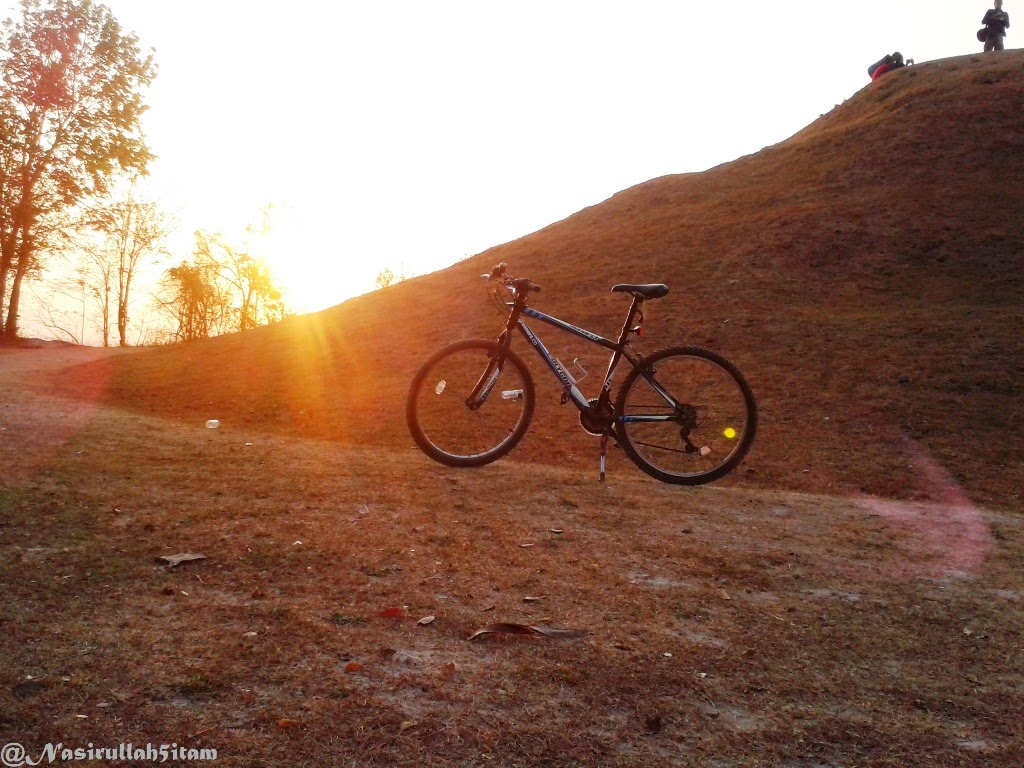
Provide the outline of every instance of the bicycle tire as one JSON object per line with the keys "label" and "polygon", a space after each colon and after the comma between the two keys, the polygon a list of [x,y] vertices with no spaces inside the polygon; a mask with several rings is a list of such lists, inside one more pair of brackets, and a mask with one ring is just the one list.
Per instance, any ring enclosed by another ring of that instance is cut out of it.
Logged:
{"label": "bicycle tire", "polygon": [[[510,451],[521,441],[531,422],[535,405],[535,387],[529,371],[517,354],[507,349],[500,369],[494,370],[500,346],[494,341],[472,339],[454,343],[439,350],[420,367],[412,381],[406,403],[407,424],[415,442],[426,455],[444,465],[455,467],[479,467],[499,459]],[[485,376],[493,378],[488,394],[477,408],[470,408],[466,402],[471,392]]]}
{"label": "bicycle tire", "polygon": [[[644,360],[642,365],[631,370],[622,383],[616,399],[616,436],[625,453],[642,471],[664,482],[685,485],[699,485],[719,479],[734,469],[750,450],[757,429],[757,406],[752,390],[739,370],[722,355],[702,347],[684,346],[660,350]],[[648,375],[680,405],[672,408],[648,380]]]}

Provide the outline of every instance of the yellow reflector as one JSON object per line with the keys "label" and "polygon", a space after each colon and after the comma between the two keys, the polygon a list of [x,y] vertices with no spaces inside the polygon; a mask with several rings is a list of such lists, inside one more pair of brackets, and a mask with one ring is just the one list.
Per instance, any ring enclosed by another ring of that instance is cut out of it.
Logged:
{"label": "yellow reflector", "polygon": [[724,436],[728,439],[735,439],[737,433],[735,429],[731,427],[727,427],[723,432]]}

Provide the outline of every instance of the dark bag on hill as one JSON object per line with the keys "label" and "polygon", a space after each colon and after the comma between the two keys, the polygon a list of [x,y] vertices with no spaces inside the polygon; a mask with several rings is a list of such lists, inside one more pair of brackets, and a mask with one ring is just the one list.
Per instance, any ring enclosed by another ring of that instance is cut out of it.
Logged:
{"label": "dark bag on hill", "polygon": [[887,54],[881,59],[870,66],[867,71],[869,76],[873,78],[876,71],[883,65],[888,65],[887,71],[904,66],[904,60],[902,54],[898,51],[891,54]]}
{"label": "dark bag on hill", "polygon": [[977,38],[979,42],[987,42],[988,35],[988,31],[987,27],[982,27],[984,28],[979,29],[977,33]]}
{"label": "dark bag on hill", "polygon": [[886,54],[884,57],[868,67],[867,72],[869,77],[873,76],[876,70],[884,64],[888,64],[891,58],[890,54]]}

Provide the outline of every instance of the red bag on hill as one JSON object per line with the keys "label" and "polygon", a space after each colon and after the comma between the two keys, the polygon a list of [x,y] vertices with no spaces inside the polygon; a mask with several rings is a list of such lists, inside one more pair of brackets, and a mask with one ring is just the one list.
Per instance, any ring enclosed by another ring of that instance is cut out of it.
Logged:
{"label": "red bag on hill", "polygon": [[888,54],[868,68],[869,77],[874,81],[884,74],[895,69],[905,66],[904,58],[901,53],[897,51],[891,54]]}

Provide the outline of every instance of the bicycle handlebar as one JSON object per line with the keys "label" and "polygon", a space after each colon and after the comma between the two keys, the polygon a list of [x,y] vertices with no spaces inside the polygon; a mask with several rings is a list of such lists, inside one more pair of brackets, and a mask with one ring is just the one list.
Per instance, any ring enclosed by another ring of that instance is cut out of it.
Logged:
{"label": "bicycle handlebar", "polygon": [[507,273],[507,263],[503,262],[494,266],[489,274],[482,275],[482,279],[493,280],[500,280],[504,286],[517,294],[531,292],[540,292],[540,287],[526,278],[512,278]]}

